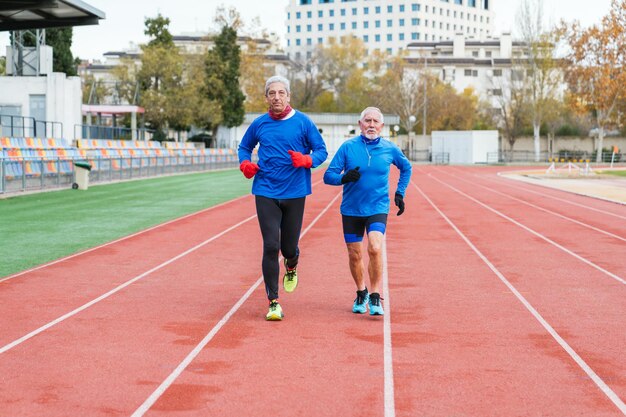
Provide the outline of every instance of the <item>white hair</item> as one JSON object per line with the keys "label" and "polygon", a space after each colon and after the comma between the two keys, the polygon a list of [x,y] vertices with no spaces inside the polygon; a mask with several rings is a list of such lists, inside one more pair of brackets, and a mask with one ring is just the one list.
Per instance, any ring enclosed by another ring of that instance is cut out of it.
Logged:
{"label": "white hair", "polygon": [[266,94],[266,97],[269,90],[269,86],[273,83],[277,83],[275,82],[281,83],[283,84],[288,94],[290,94],[290,85],[289,80],[284,77],[278,75],[274,75],[268,79],[267,80],[265,84],[265,96]]}
{"label": "white hair", "polygon": [[361,112],[360,119],[358,120],[363,120],[367,114],[375,112],[376,114],[377,112],[380,117],[380,122],[384,124],[384,117],[380,109],[376,107],[367,107]]}

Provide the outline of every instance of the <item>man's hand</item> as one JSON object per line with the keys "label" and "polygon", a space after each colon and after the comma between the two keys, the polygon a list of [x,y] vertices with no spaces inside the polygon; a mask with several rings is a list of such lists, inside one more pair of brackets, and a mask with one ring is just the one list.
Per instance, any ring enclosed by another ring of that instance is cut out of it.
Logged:
{"label": "man's hand", "polygon": [[287,150],[290,155],[292,160],[292,165],[297,168],[311,168],[312,164],[312,160],[311,156],[307,155],[303,155],[302,153],[291,150]]}
{"label": "man's hand", "polygon": [[405,208],[405,204],[403,198],[403,197],[400,193],[396,193],[395,196],[394,200],[395,204],[399,209],[398,213],[397,211],[397,216],[399,216],[404,212]]}
{"label": "man's hand", "polygon": [[359,171],[360,166],[359,168],[358,166],[353,169],[348,170],[342,177],[341,179],[341,183],[344,184],[350,182],[355,182],[359,180],[361,175]]}
{"label": "man's hand", "polygon": [[259,166],[256,164],[248,160],[244,160],[240,165],[240,169],[246,178],[250,179],[251,178],[259,171]]}

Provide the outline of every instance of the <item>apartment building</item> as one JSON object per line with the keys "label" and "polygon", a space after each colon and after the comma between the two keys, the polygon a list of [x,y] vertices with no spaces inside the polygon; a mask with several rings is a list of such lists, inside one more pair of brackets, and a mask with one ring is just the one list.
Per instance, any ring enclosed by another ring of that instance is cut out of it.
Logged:
{"label": "apartment building", "polygon": [[[102,61],[84,62],[78,66],[78,74],[84,82],[88,78],[94,77],[92,81],[100,81],[109,88],[109,94],[104,99],[104,104],[128,104],[117,93],[119,83],[113,69],[123,64],[125,60],[130,60],[137,66],[141,65],[142,48],[138,45],[132,42],[127,49],[116,51],[111,51],[104,53]],[[271,72],[286,75],[293,64],[285,54],[277,51],[274,45],[278,42],[271,39],[257,38],[246,36],[238,36],[237,45],[245,52],[251,43],[255,48],[255,53],[261,57],[265,66],[271,68]],[[206,33],[185,33],[178,35],[173,35],[172,39],[174,44],[182,54],[197,55],[205,55],[209,49],[214,47],[213,37]]]}
{"label": "apartment building", "polygon": [[443,81],[451,85],[460,92],[469,87],[473,88],[478,97],[492,103],[495,106],[499,96],[507,93],[508,85],[507,81],[510,77],[510,72],[521,70],[512,68],[528,59],[527,52],[527,46],[522,42],[514,41],[509,33],[504,33],[499,38],[473,39],[466,39],[463,34],[456,34],[453,39],[439,42],[415,42],[407,45],[408,54],[405,60],[417,71],[426,67],[429,73],[435,75]]}
{"label": "apartment building", "polygon": [[363,39],[369,53],[376,51],[384,51],[394,55],[405,49],[408,43],[421,41],[438,42],[453,38],[456,33],[463,33],[465,37],[484,38],[492,35],[494,24],[493,0],[291,0],[286,8],[287,16],[286,53],[294,61],[310,58],[317,45],[327,45],[332,37],[338,40],[345,36],[351,35]]}

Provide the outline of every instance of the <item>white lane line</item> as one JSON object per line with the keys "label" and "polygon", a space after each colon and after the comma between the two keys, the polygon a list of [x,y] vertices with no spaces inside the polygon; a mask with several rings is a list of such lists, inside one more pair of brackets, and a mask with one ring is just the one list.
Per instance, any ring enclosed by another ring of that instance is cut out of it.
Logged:
{"label": "white lane line", "polygon": [[545,236],[522,224],[491,207],[472,197],[452,186],[436,178],[430,174],[428,174],[429,177],[440,183],[489,210],[501,217],[522,228],[530,233],[551,244],[593,268],[605,274],[619,282],[626,285],[626,280],[617,275],[616,275],[570,250]]}
{"label": "white lane line", "polygon": [[[89,249],[43,264],[0,279],[0,283],[26,274],[73,258],[125,240],[159,228],[203,213],[246,198],[251,197],[251,193],[201,210],[154,226],[135,233]],[[315,186],[323,182],[322,178],[311,185]]]}
{"label": "white lane line", "polygon": [[[200,353],[218,332],[238,310],[263,281],[263,276],[261,276],[232,307],[189,354],[184,359],[131,416],[132,417],[139,417],[144,415],[173,383]],[[301,239],[306,234],[329,209],[332,205],[341,195],[339,192],[322,211],[301,234]]]}
{"label": "white lane line", "polygon": [[569,355],[600,389],[617,407],[622,413],[626,414],[626,405],[619,397],[595,372],[539,313],[524,297],[485,256],[459,229],[430,199],[413,181],[412,184],[418,191],[429,203],[444,219],[477,255],[495,274],[509,289],[515,296],[556,341]]}
{"label": "white lane line", "polygon": [[[52,321],[46,324],[18,339],[0,348],[0,354],[5,352],[44,331],[92,306],[116,293],[135,282],[183,257],[218,238],[252,219],[256,218],[256,214],[226,229],[201,243],[147,271],[118,286],[106,293]],[[203,210],[153,227],[137,233],[100,246],[99,247],[103,247],[111,244],[159,227],[203,212],[249,196],[248,195]],[[98,247],[79,253],[75,254],[48,264],[35,268],[39,269],[52,264],[63,261],[98,248]],[[323,180],[319,180],[312,185],[320,184]]]}
{"label": "white lane line", "polygon": [[191,253],[222,236],[232,230],[255,218],[256,214],[228,228],[199,244],[147,271],[118,286],[106,293],[75,309],[37,329],[32,331],[24,336],[0,348],[0,354],[5,352],[33,337],[75,315],[118,292],[126,287],[152,273],[174,262]]}
{"label": "white lane line", "polygon": [[470,184],[474,186],[478,186],[487,190],[491,192],[505,197],[524,204],[539,210],[563,219],[574,223],[619,240],[626,242],[626,238],[601,229],[595,227],[586,223],[581,222],[577,220],[552,211],[548,209],[541,207],[521,199],[515,197],[508,194],[497,191],[490,188],[465,179],[459,176],[443,171],[441,171],[459,180]]}
{"label": "white lane line", "polygon": [[383,297],[385,301],[384,328],[384,417],[395,417],[395,398],[394,385],[393,366],[392,351],[391,312],[388,273],[386,238],[383,242]]}
{"label": "white lane line", "polygon": [[218,204],[196,212],[165,222],[126,236],[117,239],[76,253],[65,257],[60,258],[50,262],[31,268],[0,279],[0,283],[50,266],[54,265],[99,249],[131,238],[159,228],[203,213],[209,211],[250,196],[249,194],[223,203]]}

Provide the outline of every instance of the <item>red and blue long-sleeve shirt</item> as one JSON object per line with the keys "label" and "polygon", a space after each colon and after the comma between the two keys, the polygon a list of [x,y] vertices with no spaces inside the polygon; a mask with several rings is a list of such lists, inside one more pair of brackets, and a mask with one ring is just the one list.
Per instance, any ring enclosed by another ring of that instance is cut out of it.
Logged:
{"label": "red and blue long-sleeve shirt", "polygon": [[312,157],[312,168],[317,167],[325,161],[328,155],[324,141],[317,127],[308,116],[301,112],[294,110],[293,116],[279,120],[273,120],[267,113],[256,118],[246,131],[238,148],[239,163],[250,159],[254,148],[258,145],[258,160],[259,170],[253,179],[252,194],[277,199],[299,198],[311,194],[311,169],[293,167],[289,149]]}

